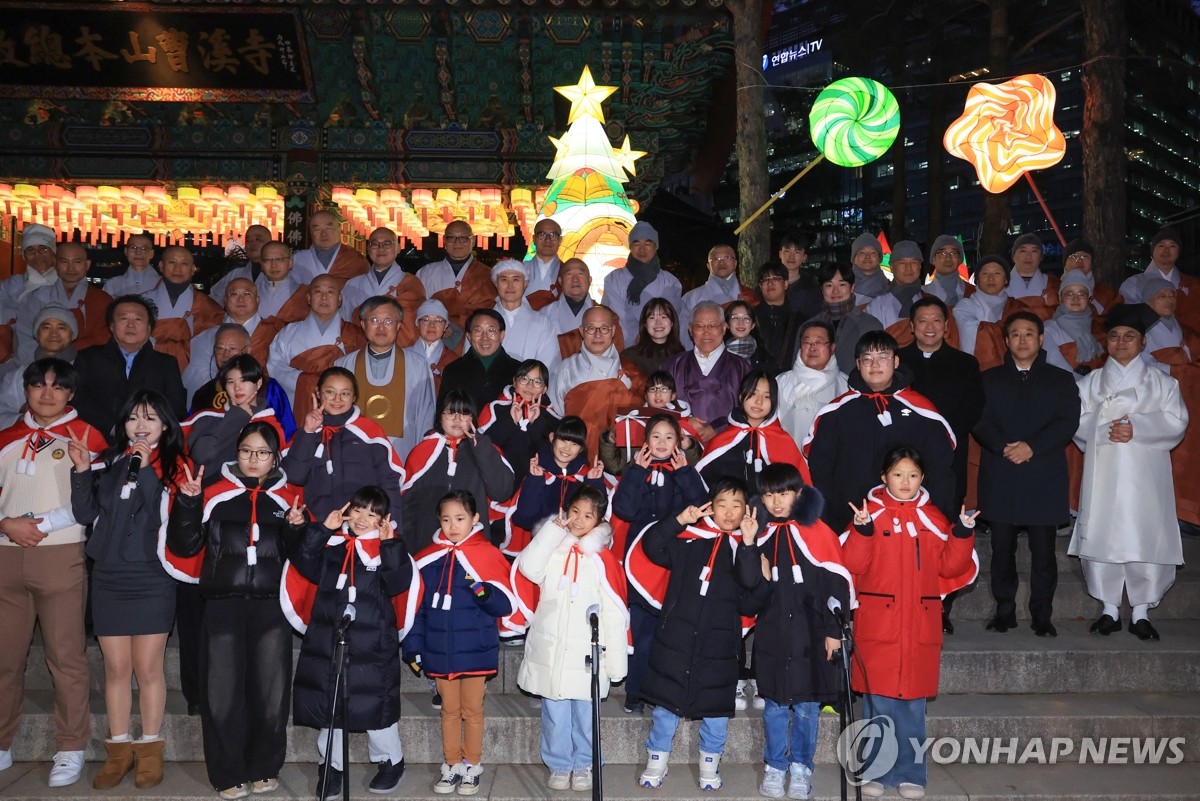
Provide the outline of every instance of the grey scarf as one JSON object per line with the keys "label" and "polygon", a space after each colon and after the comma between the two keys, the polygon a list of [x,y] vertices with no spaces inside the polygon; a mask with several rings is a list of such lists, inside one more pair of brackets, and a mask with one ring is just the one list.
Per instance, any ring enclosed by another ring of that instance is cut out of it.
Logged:
{"label": "grey scarf", "polygon": [[881,268],[877,270],[869,276],[865,274],[857,267],[853,267],[853,272],[855,276],[854,292],[860,295],[874,298],[887,293],[889,289],[889,282]]}
{"label": "grey scarf", "polygon": [[1054,319],[1060,327],[1077,345],[1077,357],[1080,364],[1085,363],[1099,356],[1103,351],[1091,333],[1093,316],[1090,308],[1080,312],[1072,312],[1067,310],[1065,305],[1060,304],[1056,309]]}

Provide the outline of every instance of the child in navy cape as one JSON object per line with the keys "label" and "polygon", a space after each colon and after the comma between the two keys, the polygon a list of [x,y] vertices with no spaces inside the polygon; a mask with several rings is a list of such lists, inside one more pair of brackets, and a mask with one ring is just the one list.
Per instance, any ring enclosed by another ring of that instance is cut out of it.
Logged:
{"label": "child in navy cape", "polygon": [[416,674],[435,678],[440,697],[444,761],[434,792],[468,795],[478,791],[482,771],[485,680],[498,672],[499,619],[511,614],[517,606],[509,581],[509,564],[500,550],[489,542],[473,497],[465,491],[453,491],[442,496],[437,506],[440,527],[429,546],[417,554],[416,561],[423,583],[421,600],[413,627],[403,643],[405,661]]}
{"label": "child in navy cape", "polygon": [[784,798],[784,777],[789,777],[786,793],[791,798],[809,798],[821,705],[836,703],[841,695],[841,672],[831,656],[840,646],[840,627],[831,606],[847,611],[853,607],[853,592],[850,574],[843,564],[838,537],[819,518],[824,503],[816,489],[804,484],[798,469],[790,464],[775,463],[765,467],[759,477],[760,499],[768,516],[756,539],[766,581],[755,591],[756,623],[753,658],[759,695],[764,698],[765,771],[759,794],[769,798]]}
{"label": "child in navy cape", "polygon": [[[421,590],[412,558],[391,524],[388,494],[378,487],[366,486],[356,491],[347,504],[330,512],[322,523],[311,523],[297,552],[284,573],[284,610],[294,627],[304,634],[294,682],[294,723],[320,728],[316,742],[321,762],[318,773],[318,792],[324,785],[329,799],[339,797],[342,780],[341,741],[345,730],[367,732],[369,757],[381,765],[370,786],[374,792],[389,792],[396,787],[405,768],[399,734],[401,663],[398,657],[399,644],[412,624]],[[348,630],[349,668],[346,678],[349,698],[347,719],[341,719],[340,704],[334,720],[329,717],[336,670],[333,662],[338,624],[353,609],[353,623]],[[335,729],[332,754],[324,753],[330,728]]]}
{"label": "child in navy cape", "polygon": [[[658,414],[647,420],[645,441],[633,462],[629,463],[613,497],[613,509],[614,551],[628,568],[632,567],[627,555],[639,535],[653,523],[673,516],[690,506],[702,506],[707,500],[707,490],[698,472],[691,466],[680,448],[682,433],[678,420],[670,414]],[[668,572],[647,559],[639,547],[636,573],[627,573],[630,587],[629,600],[633,649],[626,686],[625,712],[641,714],[645,711],[640,695],[641,679],[645,676],[662,598],[666,588]]]}

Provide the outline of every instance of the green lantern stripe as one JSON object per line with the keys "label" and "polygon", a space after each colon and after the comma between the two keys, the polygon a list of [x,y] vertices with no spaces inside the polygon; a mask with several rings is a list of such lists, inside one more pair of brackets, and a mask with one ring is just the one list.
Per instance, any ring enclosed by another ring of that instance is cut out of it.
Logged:
{"label": "green lantern stripe", "polygon": [[879,82],[865,78],[852,77],[836,81],[824,89],[817,98],[810,113],[810,131],[814,143],[831,162],[846,167],[862,166],[880,157],[889,149],[899,133],[900,115],[898,104],[893,94]]}

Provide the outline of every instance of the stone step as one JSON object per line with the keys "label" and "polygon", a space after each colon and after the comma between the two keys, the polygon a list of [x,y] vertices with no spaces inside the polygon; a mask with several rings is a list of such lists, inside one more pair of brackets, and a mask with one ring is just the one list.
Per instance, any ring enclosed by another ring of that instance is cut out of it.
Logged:
{"label": "stone step", "polygon": [[[1014,801],[1021,798],[1052,801],[1141,801],[1149,798],[1195,801],[1200,780],[1200,762],[1173,765],[1085,764],[930,764],[927,801]],[[135,797],[141,801],[211,801],[215,797],[201,762],[168,764],[162,785],[148,790],[135,790],[129,777],[119,788],[103,793],[92,790],[89,780],[99,766],[88,765],[84,780],[68,788],[47,788],[48,763],[20,763],[0,774],[0,798],[22,801],[93,801],[97,798]],[[696,765],[680,756],[662,788],[650,791],[636,785],[640,767],[610,764],[604,771],[604,797],[610,801],[682,801],[698,798]],[[482,801],[533,801],[543,799],[588,799],[591,794],[549,790],[545,787],[546,771],[540,765],[486,765],[477,800]],[[727,801],[762,801],[756,789],[762,773],[758,766],[727,764],[722,767],[724,787],[719,793],[703,795]],[[287,764],[280,773],[280,790],[266,797],[276,801],[311,801],[316,790],[315,770],[311,765]],[[385,798],[424,801],[457,797],[434,794],[431,789],[439,770],[434,765],[414,764],[407,770],[398,790]],[[841,798],[837,771],[830,765],[819,765],[813,776],[814,801],[831,801]],[[370,766],[357,766],[351,772],[352,798],[369,798],[366,785],[375,772]],[[896,798],[894,789],[886,797]],[[848,798],[855,798],[852,786]]]}
{"label": "stone step", "polygon": [[[947,694],[928,704],[928,736],[932,738],[1016,738],[1022,751],[1032,738],[1042,738],[1048,750],[1051,738],[1185,738],[1180,748],[1186,762],[1200,761],[1200,691],[1141,693],[1049,693],[1034,695]],[[536,701],[521,695],[490,695],[486,703],[485,762],[497,764],[539,764],[540,709]],[[403,699],[400,727],[407,760],[418,764],[442,761],[438,711],[434,710],[428,695],[407,694]],[[645,760],[644,745],[652,717],[624,713],[618,699],[609,699],[601,705],[605,757],[609,763],[627,765]],[[25,719],[12,747],[17,761],[48,760],[55,751],[51,693],[46,691],[26,692]],[[163,729],[167,760],[185,762],[203,760],[200,719],[188,716],[181,694],[170,692]],[[762,712],[750,709],[730,719],[726,758],[732,764],[756,764],[762,760]],[[310,762],[316,759],[315,729],[294,726],[289,729],[288,761]],[[102,695],[92,694],[92,739],[87,756],[92,760],[104,758],[103,734],[108,730]],[[821,715],[817,761],[832,762],[839,721],[837,714]],[[698,722],[687,722],[676,737],[676,749],[691,754],[698,746]],[[352,738],[352,759],[366,761],[365,735],[356,735]],[[133,733],[139,731],[135,702]]]}
{"label": "stone step", "polygon": [[[1092,617],[1070,620],[1056,616],[1058,638],[1037,638],[1026,625],[1003,634],[984,631],[983,618],[961,619],[956,605],[956,634],[945,637],[941,675],[941,689],[944,694],[967,693],[1113,692],[1144,690],[1185,691],[1200,688],[1200,614],[1189,620],[1155,620],[1163,640],[1158,643],[1143,643],[1124,630],[1106,637],[1087,634]],[[518,694],[517,679],[524,649],[501,646],[499,674],[491,684],[493,693]],[[48,690],[53,688],[40,642],[35,642],[30,651],[26,675],[26,690]],[[168,690],[180,690],[178,650],[172,637],[166,651],[166,675]],[[97,645],[89,645],[90,681],[93,691],[103,690],[103,660]],[[401,690],[414,693],[426,692],[427,682],[404,670]],[[623,697],[624,686],[613,687],[613,695]],[[966,596],[960,602],[967,608],[975,601]]]}

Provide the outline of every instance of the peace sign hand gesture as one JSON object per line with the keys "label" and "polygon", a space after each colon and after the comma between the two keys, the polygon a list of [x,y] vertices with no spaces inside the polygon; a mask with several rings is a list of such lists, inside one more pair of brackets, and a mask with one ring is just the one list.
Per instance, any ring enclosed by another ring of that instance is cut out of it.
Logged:
{"label": "peace sign hand gesture", "polygon": [[[67,430],[69,435],[68,448],[68,454],[77,472],[84,473],[90,469],[91,459],[91,452],[85,440],[77,434],[68,426]],[[82,433],[86,434],[86,427]]]}
{"label": "peace sign hand gesture", "polygon": [[594,480],[602,478],[604,473],[604,467],[599,457],[597,456],[591,465],[586,475],[587,479]]}
{"label": "peace sign hand gesture", "polygon": [[334,509],[328,514],[324,522],[325,529],[333,530],[340,530],[344,521],[347,517],[347,512],[350,505],[348,501],[341,509]]}
{"label": "peace sign hand gesture", "polygon": [[740,529],[742,533],[744,545],[749,546],[754,544],[755,538],[759,528],[759,524],[757,520],[757,507],[750,507],[740,524]]}
{"label": "peace sign hand gesture", "polygon": [[313,396],[314,405],[311,411],[304,417],[303,428],[306,433],[314,433],[322,427],[323,423],[323,400],[315,390]]}
{"label": "peace sign hand gesture", "polygon": [[202,482],[204,471],[204,465],[199,466],[197,473],[193,475],[188,464],[185,461],[182,466],[185,474],[185,481],[177,485],[181,493],[190,497],[195,497],[200,495],[202,491]]}
{"label": "peace sign hand gesture", "polygon": [[980,510],[975,510],[972,514],[968,515],[964,504],[961,508],[959,520],[964,527],[970,529],[975,527],[975,522],[980,513]]}
{"label": "peace sign hand gesture", "polygon": [[689,506],[680,513],[676,518],[679,523],[685,526],[691,525],[712,512],[712,503],[709,502],[699,507],[693,506]]}
{"label": "peace sign hand gesture", "polygon": [[869,513],[867,500],[864,497],[861,508],[855,506],[852,502],[847,502],[854,513],[854,521],[855,525],[865,525],[871,523],[871,517]]}
{"label": "peace sign hand gesture", "polygon": [[634,463],[636,464],[644,469],[649,469],[652,459],[648,445],[644,444],[639,450],[634,458]]}
{"label": "peace sign hand gesture", "polygon": [[302,525],[307,521],[306,510],[306,506],[300,503],[299,495],[293,499],[291,507],[288,512],[286,517],[286,521],[289,525],[294,526]]}

